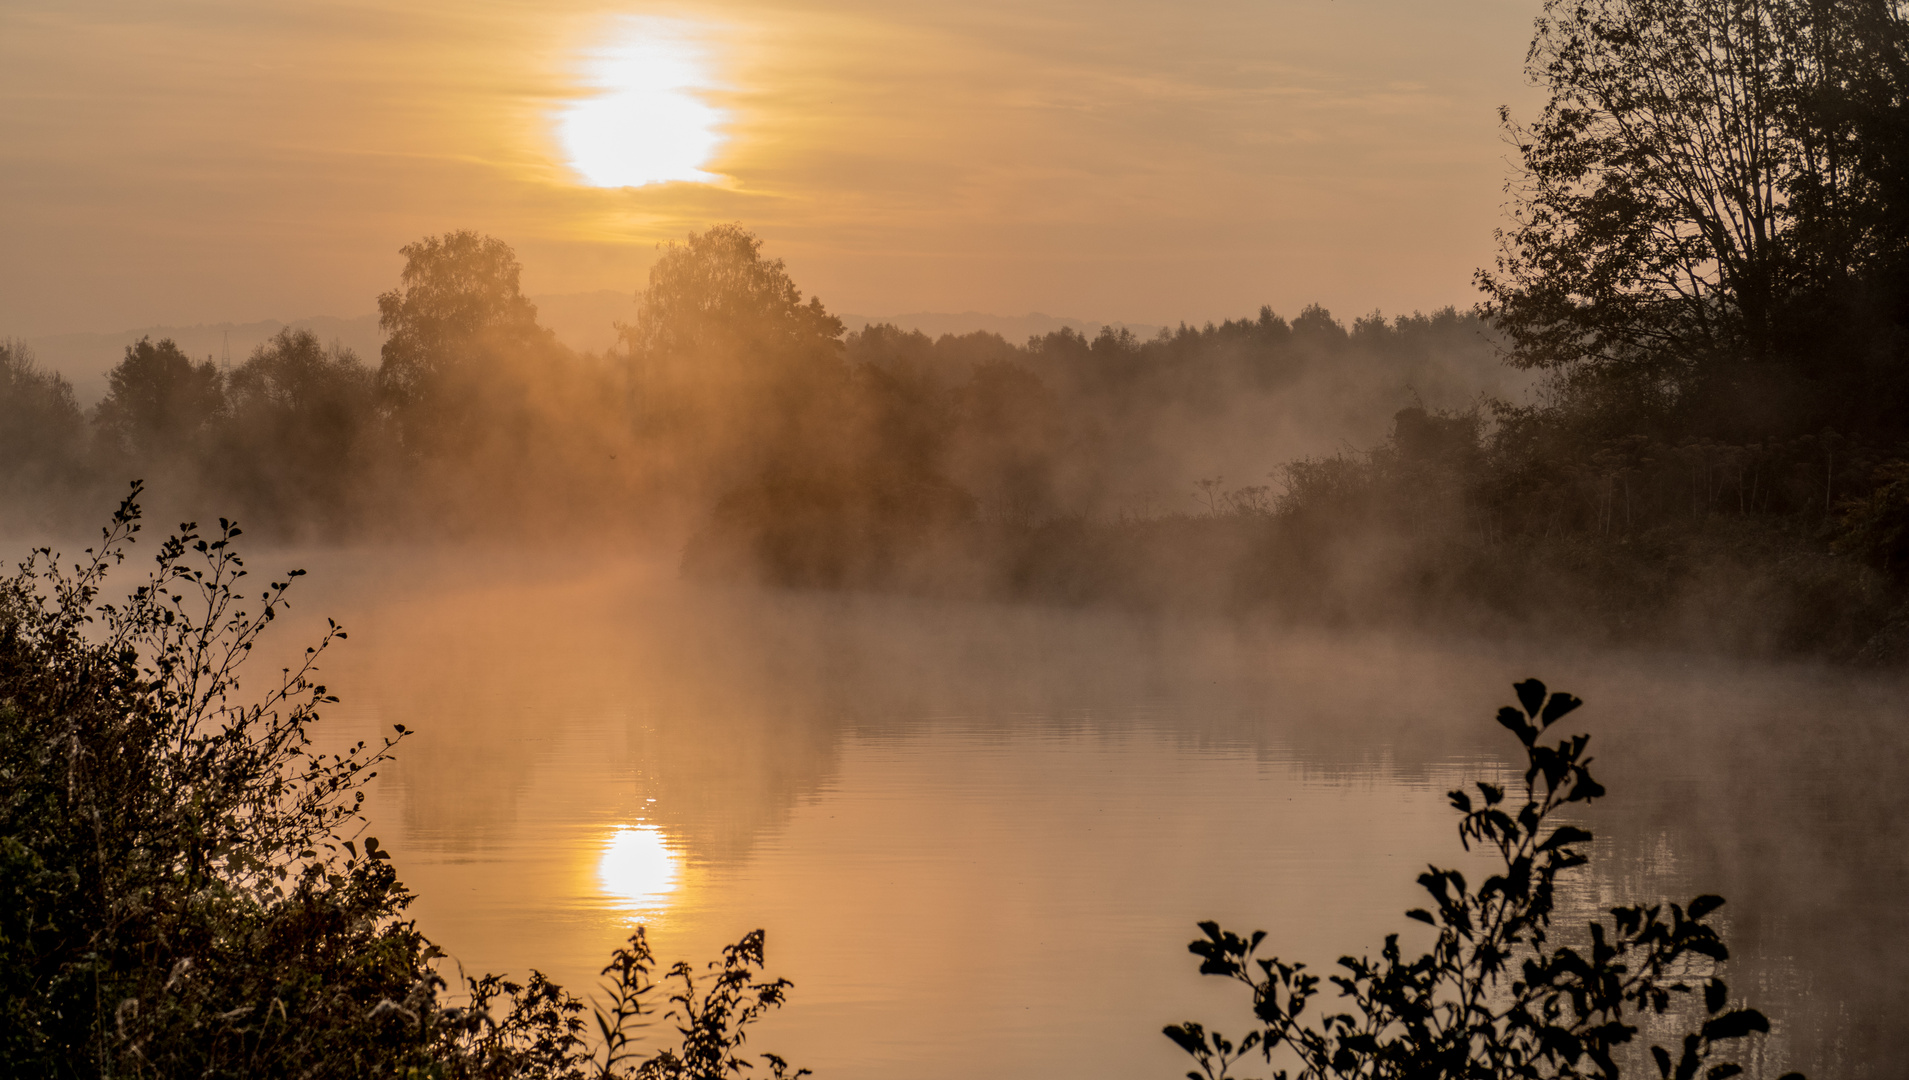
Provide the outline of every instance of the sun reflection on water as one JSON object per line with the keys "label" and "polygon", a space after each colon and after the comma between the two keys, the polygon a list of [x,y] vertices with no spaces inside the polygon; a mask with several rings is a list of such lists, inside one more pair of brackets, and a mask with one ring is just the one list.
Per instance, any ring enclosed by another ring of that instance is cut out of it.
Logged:
{"label": "sun reflection on water", "polygon": [[650,824],[619,826],[606,840],[598,865],[598,879],[603,892],[621,906],[634,910],[656,909],[665,906],[678,887],[681,875],[678,855],[670,850],[661,831]]}

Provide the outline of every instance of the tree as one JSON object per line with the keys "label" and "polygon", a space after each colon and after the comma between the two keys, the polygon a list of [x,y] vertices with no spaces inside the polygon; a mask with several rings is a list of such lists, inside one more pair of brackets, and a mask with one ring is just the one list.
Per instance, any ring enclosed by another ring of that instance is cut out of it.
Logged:
{"label": "tree", "polygon": [[184,456],[198,451],[224,406],[223,382],[218,368],[209,361],[195,363],[169,338],[155,344],[148,337],[126,348],[124,358],[109,374],[109,391],[98,407],[95,418],[102,437],[112,449],[144,461]]}
{"label": "tree", "polygon": [[668,246],[649,274],[648,287],[640,292],[637,320],[623,329],[623,340],[638,365],[684,362],[710,364],[739,350],[759,354],[759,360],[791,355],[834,355],[844,328],[839,320],[828,313],[817,297],[805,304],[782,259],[766,260],[761,255],[762,240],[736,224],[722,224]]}
{"label": "tree", "polygon": [[398,288],[378,296],[379,326],[389,335],[382,349],[378,382],[414,449],[435,438],[453,437],[476,420],[471,414],[496,395],[484,392],[507,362],[546,358],[555,348],[553,335],[536,323],[536,306],[521,294],[519,261],[507,243],[467,229],[425,238],[400,249],[406,260]]}
{"label": "tree", "polygon": [[1207,921],[1188,950],[1202,959],[1200,973],[1228,978],[1250,987],[1257,1028],[1236,1042],[1195,1022],[1168,1026],[1164,1033],[1193,1058],[1199,1070],[1189,1080],[1222,1080],[1233,1063],[1257,1049],[1270,1064],[1277,1050],[1296,1056],[1301,1080],[1372,1078],[1479,1080],[1516,1077],[1617,1080],[1620,1054],[1646,1018],[1674,1017],[1678,1006],[1702,994],[1703,1019],[1669,1049],[1653,1045],[1649,1050],[1663,1080],[1722,1080],[1745,1071],[1734,1062],[1710,1062],[1733,1043],[1770,1027],[1758,1010],[1731,1006],[1731,993],[1715,966],[1729,957],[1726,945],[1705,919],[1725,903],[1715,895],[1698,896],[1688,904],[1619,906],[1575,939],[1553,932],[1559,875],[1585,864],[1590,832],[1556,818],[1606,793],[1590,773],[1584,734],[1546,746],[1544,731],[1583,703],[1532,678],[1515,686],[1519,704],[1500,709],[1496,719],[1520,740],[1527,758],[1522,794],[1487,782],[1449,793],[1465,848],[1477,845],[1501,859],[1503,869],[1472,888],[1460,872],[1431,866],[1418,880],[1433,906],[1406,912],[1438,935],[1430,952],[1407,960],[1394,933],[1388,936],[1380,959],[1343,957],[1330,981],[1343,1003],[1302,1020],[1322,981],[1302,964],[1255,956],[1266,932],[1241,937]]}
{"label": "tree", "polygon": [[1485,314],[1510,336],[1513,363],[1559,370],[1580,383],[1612,378],[1674,406],[1703,393],[1720,394],[1739,412],[1798,378],[1820,378],[1841,359],[1816,348],[1825,296],[1866,272],[1873,243],[1863,237],[1877,208],[1853,196],[1867,186],[1850,103],[1858,86],[1875,90],[1864,56],[1900,55],[1904,39],[1897,0],[1548,0],[1527,57],[1527,73],[1550,94],[1538,121],[1526,128],[1502,114],[1522,169],[1510,186],[1515,213],[1494,268],[1477,272]]}
{"label": "tree", "polygon": [[339,345],[324,349],[311,331],[286,328],[260,346],[228,378],[229,418],[220,466],[228,481],[254,504],[272,505],[279,520],[316,510],[335,511],[367,462],[367,442],[378,427],[375,374],[350,350]]}
{"label": "tree", "polygon": [[670,471],[690,486],[723,488],[777,460],[806,461],[831,440],[847,373],[841,359],[843,325],[814,297],[805,302],[781,260],[762,257],[762,241],[738,225],[726,223],[666,246],[639,295],[637,320],[621,328],[638,422],[657,456],[671,463]]}
{"label": "tree", "polygon": [[7,485],[45,485],[56,481],[78,461],[85,426],[70,383],[60,374],[40,368],[24,342],[0,339],[0,460],[8,463]]}

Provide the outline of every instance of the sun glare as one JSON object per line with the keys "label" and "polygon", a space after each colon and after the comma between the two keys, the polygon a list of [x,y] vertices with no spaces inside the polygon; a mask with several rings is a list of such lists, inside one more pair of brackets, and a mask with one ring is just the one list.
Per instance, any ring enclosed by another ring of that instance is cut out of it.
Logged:
{"label": "sun glare", "polygon": [[606,44],[589,51],[582,69],[596,95],[569,103],[556,117],[556,134],[574,171],[589,185],[599,187],[633,187],[674,181],[715,182],[722,178],[703,169],[724,139],[718,128],[728,117],[700,95],[718,87],[709,70],[708,50],[689,25],[664,19],[636,18],[616,22]]}
{"label": "sun glare", "polygon": [[667,848],[661,831],[650,825],[618,826],[606,842],[598,867],[599,883],[605,894],[630,908],[644,909],[662,907],[677,887],[679,876],[678,857]]}

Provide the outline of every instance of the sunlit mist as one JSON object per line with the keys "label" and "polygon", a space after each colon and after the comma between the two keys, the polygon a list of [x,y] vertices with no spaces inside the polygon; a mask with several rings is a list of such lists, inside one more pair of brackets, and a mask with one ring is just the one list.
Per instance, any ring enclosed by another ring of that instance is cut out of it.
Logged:
{"label": "sunlit mist", "polygon": [[711,182],[721,179],[703,168],[725,139],[718,129],[728,116],[700,96],[717,87],[710,70],[708,50],[687,25],[667,20],[642,18],[619,21],[607,36],[609,43],[590,51],[583,65],[584,78],[598,94],[569,104],[556,116],[556,132],[571,166],[587,185],[602,187],[633,187],[674,181]]}
{"label": "sunlit mist", "polygon": [[653,908],[661,906],[677,888],[679,877],[678,858],[667,846],[660,830],[650,825],[618,826],[606,842],[598,867],[598,877],[601,888],[609,896],[631,908]]}

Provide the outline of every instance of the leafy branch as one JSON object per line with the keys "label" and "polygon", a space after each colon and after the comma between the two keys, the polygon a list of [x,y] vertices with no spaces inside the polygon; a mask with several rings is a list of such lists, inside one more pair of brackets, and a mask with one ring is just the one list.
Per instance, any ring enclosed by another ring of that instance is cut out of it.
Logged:
{"label": "leafy branch", "polygon": [[1738,1063],[1718,1060],[1733,1043],[1770,1028],[1762,1012],[1733,1006],[1727,984],[1713,973],[1729,952],[1707,917],[1724,904],[1719,896],[1701,895],[1689,903],[1611,908],[1609,923],[1591,922],[1577,946],[1554,942],[1552,928],[1558,875],[1585,864],[1590,831],[1553,820],[1565,807],[1602,797],[1606,790],[1591,776],[1584,734],[1547,745],[1540,737],[1583,702],[1533,679],[1515,685],[1520,706],[1500,709],[1496,720],[1517,736],[1527,755],[1522,802],[1515,806],[1503,787],[1483,782],[1450,793],[1462,845],[1493,851],[1502,868],[1473,889],[1459,871],[1431,866],[1418,880],[1432,904],[1405,913],[1438,931],[1430,952],[1406,960],[1396,934],[1388,935],[1379,959],[1343,957],[1327,980],[1339,991],[1338,1010],[1306,1014],[1322,983],[1304,964],[1255,956],[1266,932],[1243,937],[1208,921],[1188,950],[1201,958],[1200,973],[1230,978],[1249,988],[1258,1028],[1236,1042],[1193,1021],[1169,1026],[1164,1033],[1195,1060],[1191,1080],[1222,1080],[1254,1048],[1270,1066],[1279,1048],[1298,1058],[1298,1080],[1337,1078],[1618,1078],[1618,1054],[1638,1032],[1638,1019],[1670,1015],[1674,1006],[1701,994],[1703,1018],[1673,1049],[1649,1048],[1663,1080],[1721,1080],[1744,1072]]}

